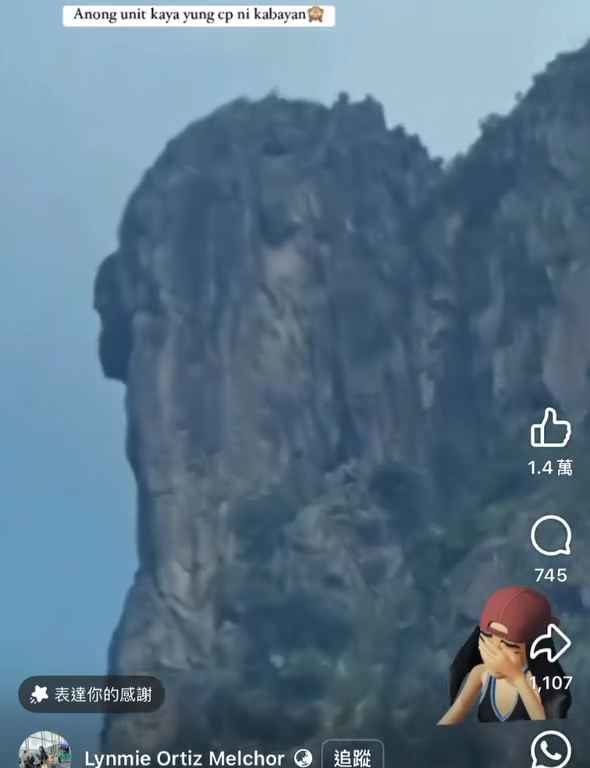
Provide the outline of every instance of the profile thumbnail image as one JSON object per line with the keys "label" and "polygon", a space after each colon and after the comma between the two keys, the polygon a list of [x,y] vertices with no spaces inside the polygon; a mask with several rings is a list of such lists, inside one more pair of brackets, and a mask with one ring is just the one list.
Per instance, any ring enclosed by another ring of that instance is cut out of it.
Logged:
{"label": "profile thumbnail image", "polygon": [[22,743],[19,749],[18,760],[18,768],[71,768],[71,751],[70,746],[66,739],[59,735],[50,731],[38,731],[27,737]]}

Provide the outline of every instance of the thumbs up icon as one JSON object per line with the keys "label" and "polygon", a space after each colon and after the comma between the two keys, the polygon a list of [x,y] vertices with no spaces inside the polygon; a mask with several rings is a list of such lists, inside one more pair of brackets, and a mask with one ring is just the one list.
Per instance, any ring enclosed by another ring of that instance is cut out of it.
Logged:
{"label": "thumbs up icon", "polygon": [[[558,420],[556,409],[549,407],[545,409],[544,416],[540,424],[532,424],[530,432],[530,441],[532,447],[554,448],[560,448],[566,446],[570,439],[572,430],[571,423],[566,420]],[[553,441],[548,434],[550,431],[553,436]],[[561,439],[557,440],[555,439],[561,434]]]}

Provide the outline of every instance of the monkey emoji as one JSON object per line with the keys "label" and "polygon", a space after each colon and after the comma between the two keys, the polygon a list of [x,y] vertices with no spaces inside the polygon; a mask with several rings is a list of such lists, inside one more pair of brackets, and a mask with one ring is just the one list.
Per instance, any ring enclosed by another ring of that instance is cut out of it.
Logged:
{"label": "monkey emoji", "polygon": [[317,5],[309,8],[308,11],[309,22],[313,22],[315,21],[319,22],[323,22],[324,9]]}

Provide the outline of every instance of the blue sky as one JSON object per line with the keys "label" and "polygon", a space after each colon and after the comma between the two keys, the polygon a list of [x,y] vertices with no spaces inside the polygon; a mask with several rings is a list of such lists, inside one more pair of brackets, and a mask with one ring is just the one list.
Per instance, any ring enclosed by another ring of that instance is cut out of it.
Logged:
{"label": "blue sky", "polygon": [[4,499],[0,509],[2,600],[4,621],[19,631],[2,632],[0,660],[1,700],[11,699],[22,678],[35,673],[99,673],[104,669],[107,646],[135,567],[134,487],[124,456],[123,387],[102,378],[96,354],[98,322],[92,310],[92,281],[99,262],[115,245],[116,228],[127,196],[166,141],[192,120],[238,95],[262,96],[275,87],[283,94],[331,102],[342,89],[359,99],[369,92],[384,103],[389,124],[401,123],[420,136],[433,153],[448,157],[468,146],[477,135],[478,120],[491,111],[506,112],[540,69],[559,51],[578,47],[590,34],[590,4],[583,0],[560,4],[547,0],[497,0],[486,4],[460,0],[362,0],[337,2],[337,27],[331,30],[86,30],[61,28],[61,6],[50,0],[10,4],[3,11],[3,44],[0,54],[2,109],[0,136],[2,257],[0,263],[3,440],[0,444]]}

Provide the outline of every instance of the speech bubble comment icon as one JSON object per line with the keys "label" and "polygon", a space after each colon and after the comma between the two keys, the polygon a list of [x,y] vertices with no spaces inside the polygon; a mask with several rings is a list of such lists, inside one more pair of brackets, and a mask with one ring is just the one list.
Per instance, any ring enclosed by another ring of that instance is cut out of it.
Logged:
{"label": "speech bubble comment icon", "polygon": [[557,731],[549,730],[538,734],[532,742],[530,751],[532,763],[530,768],[565,768],[570,762],[572,755],[572,747],[568,738],[563,734]]}
{"label": "speech bubble comment icon", "polygon": [[[545,515],[537,520],[532,527],[531,532],[531,542],[536,551],[545,556],[552,557],[560,555],[571,555],[571,548],[572,534],[571,527],[565,519],[556,515]],[[537,534],[540,527],[545,525],[550,521],[559,526],[564,530],[560,533],[562,540],[560,545],[552,549],[545,548],[537,541]]]}

